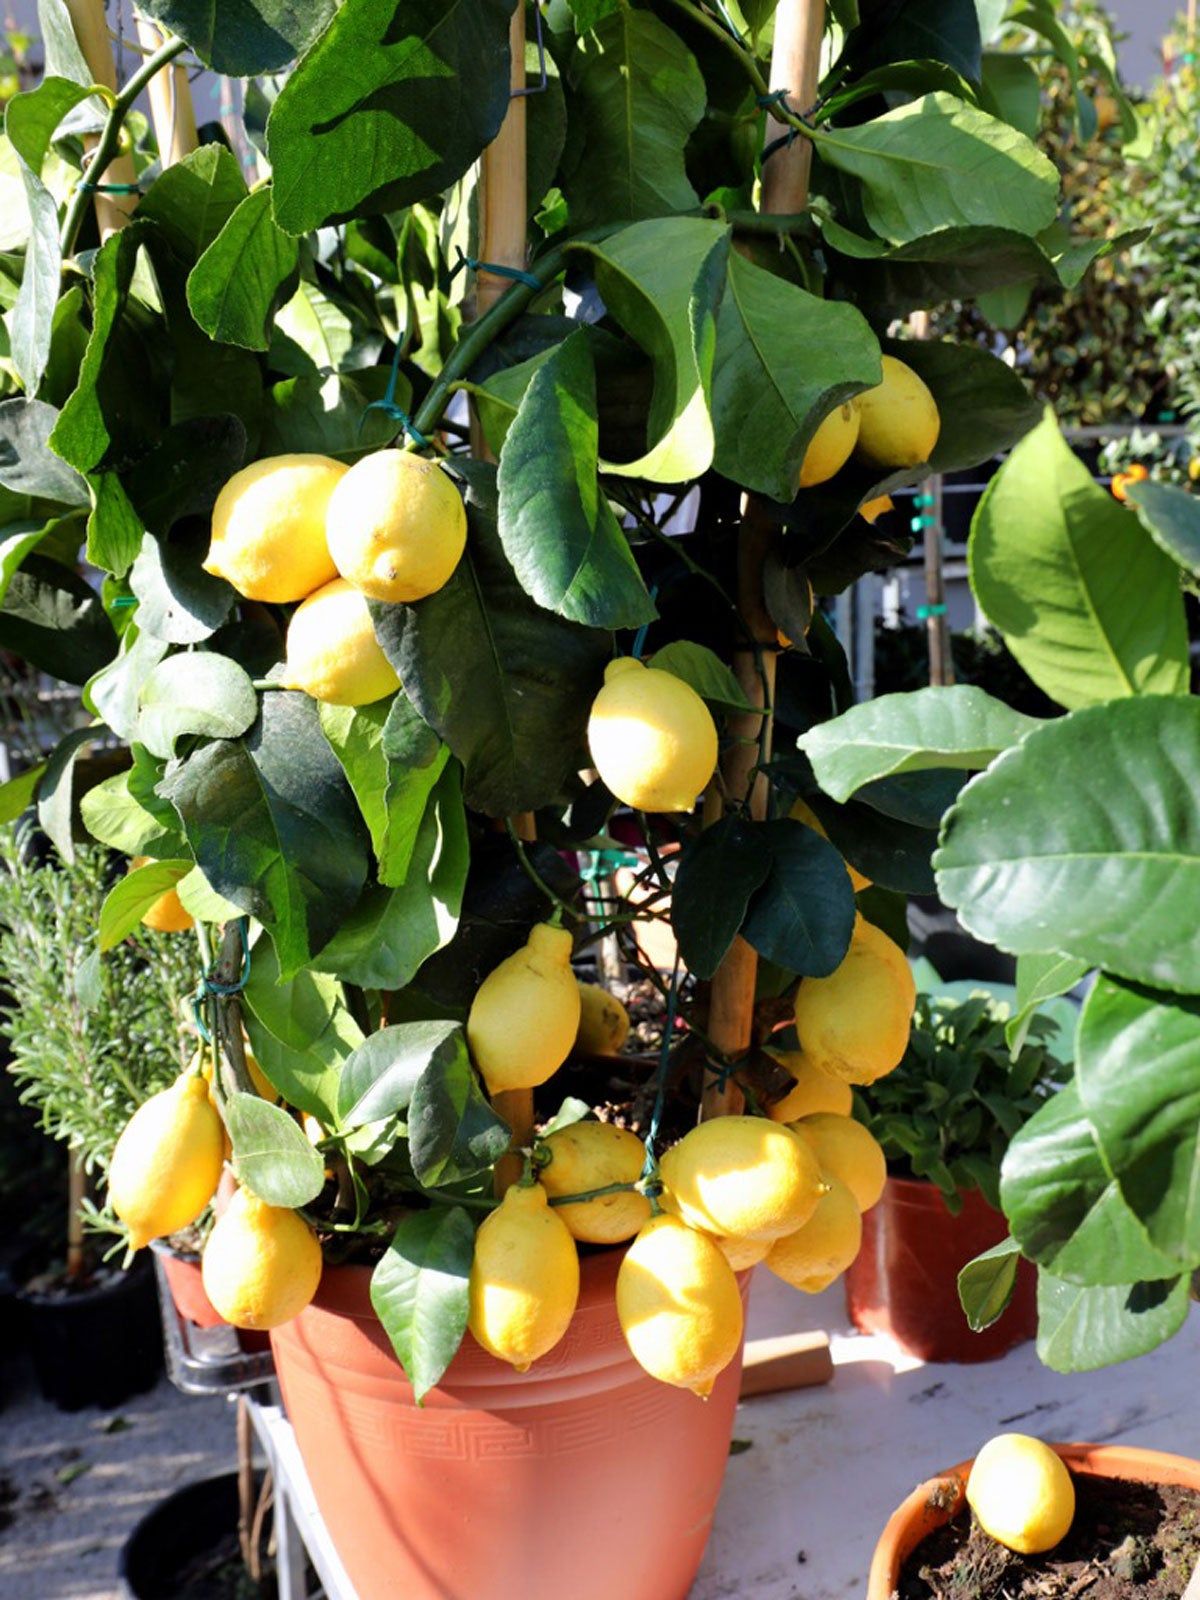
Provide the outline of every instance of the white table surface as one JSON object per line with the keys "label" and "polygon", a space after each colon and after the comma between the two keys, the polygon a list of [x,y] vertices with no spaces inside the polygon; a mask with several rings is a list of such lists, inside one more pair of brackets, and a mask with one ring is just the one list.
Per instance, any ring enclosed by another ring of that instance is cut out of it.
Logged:
{"label": "white table surface", "polygon": [[840,1285],[817,1297],[801,1296],[761,1269],[755,1274],[748,1324],[749,1339],[821,1327],[831,1334],[836,1376],[828,1386],[747,1400],[738,1409],[734,1433],[752,1447],[731,1458],[709,1549],[690,1600],[861,1600],[877,1534],[896,1505],[921,1480],[972,1455],[991,1434],[1010,1428],[1057,1440],[1120,1441],[1191,1455],[1200,1454],[1200,1319],[1194,1318],[1175,1339],[1144,1358],[1092,1374],[1063,1377],[1040,1365],[1031,1342],[997,1362],[968,1365],[920,1365],[881,1338],[850,1332]]}

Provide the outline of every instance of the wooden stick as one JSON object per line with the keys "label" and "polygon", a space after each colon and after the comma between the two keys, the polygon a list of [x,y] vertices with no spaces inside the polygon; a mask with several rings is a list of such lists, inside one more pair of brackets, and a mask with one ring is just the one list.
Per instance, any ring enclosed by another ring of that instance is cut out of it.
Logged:
{"label": "wooden stick", "polygon": [[809,1332],[750,1341],[746,1344],[740,1392],[741,1398],[825,1384],[831,1381],[834,1371],[828,1335],[823,1332]]}
{"label": "wooden stick", "polygon": [[69,1279],[76,1279],[82,1276],[86,1263],[83,1222],[81,1208],[86,1194],[87,1182],[81,1156],[71,1150],[68,1154],[68,1216],[67,1223],[66,1274]]}
{"label": "wooden stick", "polygon": [[[774,697],[777,633],[764,601],[763,570],[775,534],[765,504],[750,494],[743,501],[738,557],[738,608],[742,623],[757,647],[735,650],[732,668],[749,703],[759,707],[769,706]],[[786,89],[793,109],[804,111],[816,99],[824,18],[824,0],[782,0],[775,15],[775,32],[770,79],[772,89]],[[729,1058],[743,1054],[751,1044],[757,963],[756,952],[739,935],[713,977],[707,1033],[715,1045]],[[734,740],[721,767],[726,793],[737,800],[749,794],[751,816],[759,821],[766,816],[768,785],[761,771],[750,789],[752,770],[758,761],[760,740],[763,760],[770,759],[771,727],[769,711],[731,717],[729,730]],[[773,214],[796,214],[807,208],[811,157],[808,140],[797,139],[776,149],[763,166],[762,211]],[[723,1087],[709,1086],[703,1093],[701,1119],[740,1112],[745,1099],[732,1080]],[[771,118],[768,139],[788,131]],[[720,811],[710,799],[705,808],[706,823]]]}
{"label": "wooden stick", "polygon": [[[166,169],[197,148],[198,138],[195,114],[190,85],[185,68],[179,64],[153,77],[148,87],[151,114],[162,167]],[[165,41],[162,33],[153,22],[138,15],[136,21],[139,41],[150,54],[158,50]]]}
{"label": "wooden stick", "polygon": [[[81,51],[94,82],[115,90],[117,83],[116,65],[109,35],[103,0],[64,0]],[[101,241],[126,225],[137,204],[137,194],[119,195],[97,192],[94,196],[94,207]],[[128,155],[117,155],[104,173],[89,173],[90,181],[132,186],[137,180],[132,160]],[[93,134],[84,138],[85,149],[94,149],[99,137]]]}
{"label": "wooden stick", "polygon": [[[525,267],[527,246],[526,114],[524,97],[510,98],[507,114],[497,136],[481,157],[478,188],[479,260],[516,268]],[[534,1129],[533,1091],[523,1089],[496,1093],[492,1107],[513,1128],[512,1151],[495,1165],[495,1192],[501,1196],[521,1175],[523,1165],[519,1150],[531,1142]],[[519,5],[513,17],[510,32],[511,66],[510,87],[515,90],[525,87],[525,22],[523,5]],[[481,270],[477,274],[475,301],[476,317],[482,316],[511,285],[511,279]],[[534,815],[525,811],[511,818],[517,837],[529,843],[537,839]],[[475,412],[472,407],[472,453],[481,459],[491,459]]]}

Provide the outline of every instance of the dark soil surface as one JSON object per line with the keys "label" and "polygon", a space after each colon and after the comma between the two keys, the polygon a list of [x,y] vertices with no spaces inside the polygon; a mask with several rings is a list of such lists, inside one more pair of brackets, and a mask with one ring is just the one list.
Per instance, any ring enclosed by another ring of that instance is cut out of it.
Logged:
{"label": "dark soil surface", "polygon": [[1054,1550],[1038,1556],[1022,1556],[1010,1551],[981,1531],[966,1508],[946,1527],[925,1539],[907,1563],[896,1600],[1179,1600],[1200,1557],[1200,1494],[1172,1486],[1155,1487],[1114,1480],[1076,1476],[1077,1509],[1074,1523],[1066,1538]]}
{"label": "dark soil surface", "polygon": [[241,1558],[237,1533],[231,1532],[219,1545],[179,1570],[173,1581],[178,1585],[170,1590],[175,1600],[272,1600],[277,1592],[273,1577],[257,1584],[250,1576]]}

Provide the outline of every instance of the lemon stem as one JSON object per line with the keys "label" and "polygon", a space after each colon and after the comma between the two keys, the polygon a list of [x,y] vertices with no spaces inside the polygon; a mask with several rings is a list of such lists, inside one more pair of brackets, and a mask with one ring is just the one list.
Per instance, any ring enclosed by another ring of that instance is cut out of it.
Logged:
{"label": "lemon stem", "polygon": [[636,1182],[615,1182],[588,1190],[573,1194],[549,1197],[549,1202],[552,1207],[580,1203],[618,1193],[635,1192],[643,1192],[640,1180]]}
{"label": "lemon stem", "polygon": [[526,875],[550,902],[553,908],[549,921],[552,926],[561,926],[563,917],[568,916],[577,921],[585,920],[582,914],[571,906],[549,886],[531,862],[524,842],[517,832],[511,819],[505,817],[505,829],[517,853],[518,861]]}

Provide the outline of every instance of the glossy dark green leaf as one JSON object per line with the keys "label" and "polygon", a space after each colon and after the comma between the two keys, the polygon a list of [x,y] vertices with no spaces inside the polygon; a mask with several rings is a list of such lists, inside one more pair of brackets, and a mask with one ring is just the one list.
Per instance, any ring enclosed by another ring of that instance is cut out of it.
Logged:
{"label": "glossy dark green leaf", "polygon": [[1200,575],[1200,506],[1195,495],[1177,486],[1156,481],[1151,479],[1127,486],[1126,494],[1127,502],[1134,507],[1139,519],[1155,541],[1183,570],[1195,576]]}
{"label": "glossy dark green leaf", "polygon": [[1176,564],[1149,536],[1141,521],[1098,485],[1066,443],[1052,414],[1016,448],[988,486],[974,518],[969,553],[971,584],[977,602],[1032,679],[1059,704],[1073,708],[1129,695],[1185,693],[1188,685],[1188,644]]}
{"label": "glossy dark green leaf", "polygon": [[246,1004],[261,1024],[281,1043],[299,1052],[309,1047],[325,1033],[340,1002],[340,990],[336,980],[304,969],[287,981],[280,982],[277,956],[270,939],[260,938],[253,947],[249,977],[243,992]]}
{"label": "glossy dark green leaf", "polygon": [[552,802],[579,763],[587,716],[611,648],[607,636],[548,613],[528,597],[506,559],[496,529],[495,475],[486,469],[473,474],[467,503],[470,535],[466,554],[448,583],[438,592],[411,606],[371,603],[377,634],[415,707],[464,765],[467,804],[490,815],[506,815]]}
{"label": "glossy dark green leaf", "polygon": [[369,1035],[344,1063],[339,1094],[339,1114],[342,1126],[351,1130],[407,1111],[414,1089],[422,1074],[439,1055],[454,1056],[466,1049],[461,1024],[448,1021],[427,1021],[385,1027]]}
{"label": "glossy dark green leaf", "polygon": [[[1052,948],[1138,982],[1189,993],[1200,991],[1200,942],[1180,935],[1190,925],[1200,888],[1200,815],[1194,801],[1200,786],[1200,701],[1178,696],[1149,696],[1088,708],[1042,726],[965,789],[943,824],[942,843],[934,861],[940,895],[974,934],[1018,955]],[[1071,796],[1071,804],[1045,804],[1050,796]]]}
{"label": "glossy dark green leaf", "polygon": [[1014,53],[996,50],[985,53],[982,59],[983,104],[990,113],[1001,118],[1031,139],[1037,138],[1041,117],[1041,85],[1037,72],[1029,61],[1020,58]]}
{"label": "glossy dark green leaf", "polygon": [[543,607],[591,628],[633,628],[657,615],[627,541],[596,477],[599,457],[595,369],[585,333],[572,333],[535,373],[505,438],[498,474],[500,540],[515,573],[527,593]]}
{"label": "glossy dark green leaf", "polygon": [[1027,1034],[1029,1022],[1046,1001],[1068,994],[1089,971],[1088,963],[1056,952],[1039,952],[1018,956],[1016,967],[1016,1009],[1005,1028],[1010,1049],[1017,1051]]}
{"label": "glossy dark green leaf", "polygon": [[1037,1355],[1053,1371],[1065,1373],[1088,1372],[1148,1353],[1178,1332],[1186,1319],[1190,1305],[1187,1277],[1123,1286],[1085,1287],[1060,1281],[1044,1270],[1039,1271]]}
{"label": "glossy dark green leaf", "polygon": [[514,0],[344,0],[332,22],[288,79],[269,116],[267,138],[274,179],[274,205],[279,224],[294,234],[353,217],[390,212],[439,194],[462,175],[496,134],[508,106],[510,79],[509,27]]}
{"label": "glossy dark green leaf", "polygon": [[931,857],[937,841],[936,831],[882,814],[855,800],[840,806],[818,795],[806,797],[824,826],[828,838],[845,860],[873,883],[906,894],[933,894],[935,885]]}
{"label": "glossy dark green leaf", "polygon": [[704,114],[706,98],[704,79],[694,57],[671,26],[648,12],[624,6],[601,19],[579,39],[566,64],[572,154],[561,181],[575,229],[663,215],[692,209],[699,201],[685,170],[685,149],[690,135]]}
{"label": "glossy dark green leaf", "polygon": [[268,350],[275,313],[293,294],[299,280],[299,248],[296,240],[277,225],[273,214],[271,190],[264,186],[244,198],[191,270],[187,283],[187,301],[197,324],[215,341],[252,350]]}
{"label": "glossy dark green leaf", "polygon": [[145,914],[192,869],[192,861],[185,859],[153,860],[130,871],[117,882],[107,895],[101,908],[99,923],[99,951],[104,952],[115,947],[140,925]]}
{"label": "glossy dark green leaf", "polygon": [[[245,1023],[256,1059],[270,1081],[291,1107],[315,1116],[324,1128],[337,1129],[337,1097],[342,1063],[363,1040],[363,1033],[346,1008],[338,1003],[325,1028],[301,1048],[293,1048],[277,1037],[252,1009],[245,1013]],[[256,948],[254,960],[261,959]]]}
{"label": "glossy dark green leaf", "polygon": [[979,770],[985,768],[1004,750],[1041,725],[1037,720],[1017,713],[975,686],[960,685],[883,696],[859,705],[801,735],[798,746],[808,757],[822,789],[837,801],[845,800],[866,784],[898,774],[931,769]]}
{"label": "glossy dark green leaf", "polygon": [[760,825],[771,854],[770,872],[752,899],[741,930],[743,937],[762,955],[792,974],[817,977],[829,975],[840,964],[849,947],[856,911],[850,878],[836,849],[813,830],[785,819]]}
{"label": "glossy dark green leaf", "polygon": [[335,0],[219,0],[165,0],[145,0],[140,9],[172,33],[185,39],[194,52],[217,72],[235,76],[249,76],[278,71],[306,49],[328,23],[335,10]]}
{"label": "glossy dark green leaf", "polygon": [[151,670],[140,688],[136,738],[153,754],[165,759],[173,756],[178,739],[186,734],[232,740],[250,729],[258,713],[258,699],[247,673],[229,658],[210,652],[188,652],[168,657]]}
{"label": "glossy dark green leaf", "polygon": [[217,741],[194,752],[163,781],[159,791],[177,807],[197,861],[213,888],[264,924],[275,944],[282,976],[289,979],[328,942],[360,894],[366,877],[366,842],[354,801],[338,764],[320,730],[315,703],[302,694],[274,690],[263,697],[259,720],[243,740]]}
{"label": "glossy dark green leaf", "polygon": [[73,836],[75,764],[84,747],[96,739],[97,730],[92,728],[71,730],[59,740],[46,762],[37,790],[37,808],[39,824],[64,861],[69,864],[75,861]]}
{"label": "glossy dark green leaf", "polygon": [[848,398],[880,382],[879,345],[863,315],[849,304],[826,301],[759,267],[734,250],[729,257],[725,288],[717,321],[717,339],[712,385],[712,413],[716,439],[714,463],[718,471],[743,486],[786,502],[795,496],[806,449],[822,419]]}
{"label": "glossy dark green leaf", "polygon": [[1080,1019],[1076,1055],[1076,1072],[1083,1109],[1094,1127],[1105,1160],[1118,1181],[1123,1198],[1144,1227],[1152,1243],[1174,1263],[1175,1271],[1200,1262],[1200,997],[1174,996],[1131,985],[1102,974],[1089,994]]}
{"label": "glossy dark green leaf", "polygon": [[186,645],[198,643],[210,637],[227,618],[236,597],[230,584],[203,571],[200,564],[208,549],[207,533],[195,538],[182,537],[161,541],[147,533],[129,575],[130,585],[138,600],[137,625],[156,638],[171,644]]}
{"label": "glossy dark green leaf", "polygon": [[1153,1246],[1146,1230],[1123,1200],[1116,1178],[1104,1160],[1095,1131],[1082,1106],[1077,1082],[1072,1081],[1059,1091],[1021,1128],[1009,1145],[1002,1165],[1000,1199],[1012,1233],[1026,1255],[1064,1280],[1088,1284],[1126,1284],[1138,1280],[1174,1276],[1180,1266]]}
{"label": "glossy dark green leaf", "polygon": [[190,268],[218,236],[247,194],[247,186],[236,158],[222,143],[209,143],[199,147],[162,171],[139,201],[138,216],[154,220],[182,262]]}
{"label": "glossy dark green leaf", "polygon": [[981,30],[975,0],[909,0],[900,8],[887,4],[887,0],[858,0],[858,24],[845,43],[845,57],[853,63],[856,76],[880,63],[911,60],[918,57],[945,63],[971,82],[978,82],[980,75]]}
{"label": "glossy dark green leaf", "polygon": [[414,1390],[417,1404],[440,1380],[460,1346],[468,1324],[469,1278],[474,1248],[474,1228],[465,1209],[438,1205],[406,1216],[398,1226],[387,1250],[374,1269],[371,1282],[371,1303]]}
{"label": "glossy dark green leaf", "polygon": [[1056,216],[1059,179],[1052,162],[1019,131],[949,94],[938,92],[897,108],[868,123],[813,133],[817,157],[860,180],[866,220],[880,237],[896,244],[915,239],[938,228],[975,224],[1006,227],[1032,237],[1051,224]]}
{"label": "glossy dark green leaf", "polygon": [[[274,384],[267,393],[261,445],[263,453],[318,453],[349,459],[387,444],[394,435],[395,423],[384,411],[367,409],[369,402],[381,399],[389,376],[383,370],[360,373],[299,376]],[[396,403],[406,409],[411,403],[410,386],[400,373],[395,396]]]}
{"label": "glossy dark green leaf", "polygon": [[139,552],[145,531],[141,519],[130,503],[116,471],[89,473],[88,480],[93,496],[93,507],[87,523],[87,557],[93,565],[118,577],[126,573]]}
{"label": "glossy dark green leaf", "polygon": [[471,859],[458,763],[446,764],[422,816],[403,884],[393,889],[369,887],[332,940],[316,959],[319,967],[361,987],[399,990],[411,983],[424,962],[451,941],[458,928],[466,878]]}
{"label": "glossy dark green leaf", "polygon": [[139,746],[133,748],[134,766],[130,771],[119,773],[90,788],[81,798],[80,811],[85,827],[96,840],[129,856],[140,855],[181,859],[185,853],[178,820],[171,807],[154,793],[153,786],[161,777],[160,764]]}
{"label": "glossy dark green leaf", "polygon": [[316,1198],[324,1187],[324,1160],[294,1118],[285,1110],[251,1093],[239,1092],[231,1096],[225,1108],[225,1119],[232,1147],[232,1165],[239,1182],[269,1205],[290,1208],[302,1207]]}
{"label": "glossy dark green leaf", "polygon": [[208,516],[223,485],[245,461],[247,437],[242,419],[230,413],[215,415],[197,416],[169,425],[148,453],[121,474],[121,484],[135,519],[150,533],[164,539],[183,518]]}
{"label": "glossy dark green leaf", "polygon": [[426,1186],[466,1179],[490,1168],[508,1148],[512,1130],[492,1109],[468,1057],[464,1036],[457,1034],[457,1049],[437,1052],[415,1086],[408,1109],[409,1153],[416,1178]]}
{"label": "glossy dark green leaf", "polygon": [[665,671],[685,682],[711,706],[736,712],[756,712],[760,709],[748,701],[731,669],[714,651],[693,641],[678,639],[670,642],[655,652],[647,664],[657,670]]}
{"label": "glossy dark green leaf", "polygon": [[58,410],[42,401],[15,398],[0,402],[0,484],[14,493],[53,501],[70,506],[88,505],[87,486],[79,475],[49,449],[47,441],[58,417]]}
{"label": "glossy dark green leaf", "polygon": [[763,827],[729,815],[712,824],[686,844],[678,866],[671,902],[671,919],[685,966],[701,980],[712,977],[741,927],[751,898],[772,869],[773,856]]}
{"label": "glossy dark green leaf", "polygon": [[1015,1290],[1021,1255],[1015,1240],[1009,1237],[975,1257],[960,1270],[957,1280],[959,1300],[972,1331],[980,1332],[995,1323],[1007,1308]]}
{"label": "glossy dark green leaf", "polygon": [[69,683],[83,684],[115,655],[118,642],[98,596],[74,570],[39,556],[30,556],[11,578],[0,611],[0,648],[11,650],[41,670]]}
{"label": "glossy dark green leaf", "polygon": [[937,829],[946,811],[957,797],[967,778],[962,771],[927,769],[883,778],[863,786],[857,791],[856,798],[881,813],[926,829]]}
{"label": "glossy dark green leaf", "polygon": [[47,762],[41,762],[0,785],[0,823],[6,824],[14,822],[32,803],[47,766]]}

